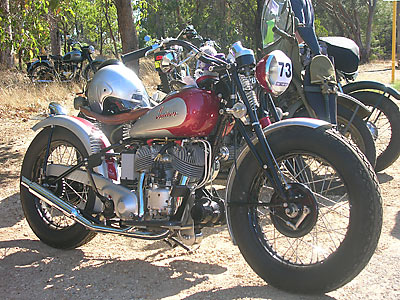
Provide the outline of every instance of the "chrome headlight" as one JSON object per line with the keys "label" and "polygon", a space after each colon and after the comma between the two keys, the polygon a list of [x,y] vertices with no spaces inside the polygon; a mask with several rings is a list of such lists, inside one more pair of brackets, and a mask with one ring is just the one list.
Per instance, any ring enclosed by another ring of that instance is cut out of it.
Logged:
{"label": "chrome headlight", "polygon": [[94,46],[90,45],[88,48],[88,50],[89,54],[93,54],[95,50]]}
{"label": "chrome headlight", "polygon": [[278,50],[274,50],[263,58],[259,62],[256,67],[256,78],[259,84],[269,92],[273,94],[274,96],[278,96],[284,92],[290,84],[292,77],[292,64],[290,58],[285,55],[282,51]]}

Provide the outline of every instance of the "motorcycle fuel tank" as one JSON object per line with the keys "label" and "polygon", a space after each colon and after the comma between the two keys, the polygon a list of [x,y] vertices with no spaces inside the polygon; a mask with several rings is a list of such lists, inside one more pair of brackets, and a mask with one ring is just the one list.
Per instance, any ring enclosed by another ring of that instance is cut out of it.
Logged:
{"label": "motorcycle fuel tank", "polygon": [[213,92],[190,87],[180,90],[182,91],[172,93],[166,97],[164,101],[152,109],[133,124],[128,134],[134,138],[138,138],[193,137],[208,136],[216,125],[218,120],[219,101]]}
{"label": "motorcycle fuel tank", "polygon": [[83,58],[82,59],[82,55],[81,51],[77,50],[73,50],[73,51],[66,53],[63,57],[63,61],[66,62],[81,62]]}

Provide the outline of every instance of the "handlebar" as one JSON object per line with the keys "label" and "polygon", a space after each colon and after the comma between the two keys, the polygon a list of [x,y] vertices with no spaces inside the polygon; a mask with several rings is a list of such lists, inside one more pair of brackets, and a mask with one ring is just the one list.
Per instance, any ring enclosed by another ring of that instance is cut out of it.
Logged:
{"label": "handlebar", "polygon": [[272,30],[273,32],[277,34],[283,38],[284,38],[290,41],[296,41],[296,40],[295,36],[289,34],[279,28],[275,26],[274,26]]}
{"label": "handlebar", "polygon": [[121,57],[123,63],[128,63],[139,59],[140,58],[144,57],[146,53],[152,49],[152,46],[148,46],[148,47],[143,48],[130,52],[126,54]]}

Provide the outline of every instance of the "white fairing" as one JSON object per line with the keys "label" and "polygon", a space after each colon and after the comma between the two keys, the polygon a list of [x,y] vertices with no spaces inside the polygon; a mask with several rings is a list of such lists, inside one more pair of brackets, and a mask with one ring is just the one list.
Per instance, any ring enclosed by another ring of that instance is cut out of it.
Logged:
{"label": "white fairing", "polygon": [[179,126],[185,121],[187,113],[187,108],[184,100],[178,97],[177,98],[173,98],[160,104],[153,108],[133,124],[130,130],[129,135],[134,138],[145,137],[159,138],[168,137],[174,137],[174,135],[167,129]]}
{"label": "white fairing", "polygon": [[91,109],[98,113],[102,113],[104,100],[108,97],[112,97],[133,102],[137,102],[137,107],[150,107],[149,97],[143,84],[134,71],[121,64],[109,65],[102,68],[94,74],[93,78],[89,83],[87,89],[87,96],[89,103]]}

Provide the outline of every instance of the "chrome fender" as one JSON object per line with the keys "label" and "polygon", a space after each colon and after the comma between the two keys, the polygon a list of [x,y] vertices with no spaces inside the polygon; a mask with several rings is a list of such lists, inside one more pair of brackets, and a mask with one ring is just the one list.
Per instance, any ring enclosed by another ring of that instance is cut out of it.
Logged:
{"label": "chrome fender", "polygon": [[[48,127],[54,127],[56,126],[64,128],[70,131],[77,136],[84,146],[89,155],[99,152],[99,143],[106,147],[110,145],[110,143],[106,136],[100,131],[95,128],[93,124],[86,120],[78,117],[74,117],[66,115],[54,115],[56,116],[51,116],[41,121],[32,127],[35,132],[41,129]],[[95,171],[100,174],[109,179],[109,170],[106,162],[104,160],[101,165],[95,168]],[[118,175],[116,172],[115,177],[119,180]],[[118,169],[115,165],[115,173]]]}
{"label": "chrome fender", "polygon": [[[274,132],[278,131],[284,128],[294,126],[298,126],[310,128],[314,129],[323,128],[332,128],[332,124],[322,120],[309,118],[292,118],[288,119],[274,123],[263,129],[265,137]],[[251,151],[247,144],[241,151],[236,161],[236,169],[234,164],[233,164],[228,175],[226,191],[224,205],[225,203],[225,208],[227,224],[229,232],[232,241],[236,246],[236,242],[232,234],[230,214],[229,213],[229,201],[231,193],[232,187],[236,174],[236,170],[239,170],[242,163],[247,154]],[[251,142],[255,145],[258,141],[257,137],[253,137]]]}

